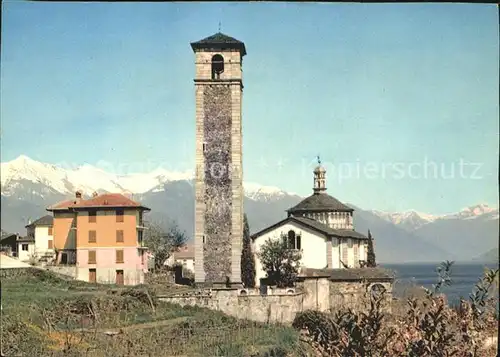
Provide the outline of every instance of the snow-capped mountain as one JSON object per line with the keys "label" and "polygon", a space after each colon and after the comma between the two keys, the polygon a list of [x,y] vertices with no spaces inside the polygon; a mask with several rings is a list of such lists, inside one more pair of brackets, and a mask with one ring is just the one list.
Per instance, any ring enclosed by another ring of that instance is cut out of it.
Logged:
{"label": "snow-capped mountain", "polygon": [[[151,220],[173,220],[192,237],[194,227],[194,192],[192,172],[171,172],[160,167],[148,173],[116,174],[88,164],[74,168],[42,163],[21,155],[17,159],[1,164],[1,215],[2,229],[23,234],[27,221],[45,215],[47,206],[74,195],[77,190],[82,190],[87,196],[94,192],[119,192],[133,194],[133,198],[151,208]],[[369,228],[375,239],[378,260],[382,262],[416,262],[448,260],[469,260],[498,246],[498,210],[483,203],[463,209],[456,213],[444,215],[432,215],[414,211],[395,213],[364,210],[355,206],[354,225],[357,231],[366,234]],[[244,186],[245,198],[244,206],[252,232],[256,232],[277,222],[286,216],[285,210],[297,204],[302,197],[275,187],[245,182]]]}
{"label": "snow-capped mountain", "polygon": [[[134,173],[123,175],[119,175],[107,172],[100,168],[88,164],[72,169],[67,169],[56,165],[38,162],[22,155],[14,160],[1,164],[1,194],[6,197],[20,190],[26,190],[18,185],[22,182],[30,182],[48,187],[60,194],[72,194],[78,190],[88,194],[94,192],[115,192],[141,194],[151,191],[157,192],[162,191],[165,183],[177,181],[191,181],[194,176],[192,171],[180,172],[169,172],[161,167],[148,173]],[[251,199],[267,201],[276,199],[285,195],[296,195],[293,193],[288,193],[276,187],[259,185],[255,183],[244,183],[245,195]],[[39,191],[33,194],[44,196]]]}
{"label": "snow-capped mountain", "polygon": [[294,196],[301,197],[295,193],[290,192],[286,192],[276,187],[270,186],[262,186],[256,183],[244,183],[245,196],[251,199],[258,201],[271,201],[276,200],[285,196]]}
{"label": "snow-capped mountain", "polygon": [[415,211],[408,211],[400,213],[395,212],[391,213],[382,211],[372,210],[373,213],[379,217],[387,221],[400,226],[410,231],[416,229],[439,218],[436,216]]}
{"label": "snow-capped mountain", "polygon": [[397,212],[387,212],[375,210],[371,211],[379,217],[385,220],[401,227],[409,231],[415,231],[428,224],[440,220],[472,219],[482,218],[480,219],[498,219],[499,209],[491,207],[487,204],[483,203],[473,206],[467,207],[456,213],[437,215],[432,215],[411,210],[399,213]]}

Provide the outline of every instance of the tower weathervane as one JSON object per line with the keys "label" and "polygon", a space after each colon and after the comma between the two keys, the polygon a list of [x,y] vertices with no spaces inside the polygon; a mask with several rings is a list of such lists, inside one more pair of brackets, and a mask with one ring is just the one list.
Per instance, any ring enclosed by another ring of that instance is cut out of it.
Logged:
{"label": "tower weathervane", "polygon": [[221,21],[219,21],[219,26],[218,29],[220,33],[221,30]]}
{"label": "tower weathervane", "polygon": [[317,161],[320,166],[321,163],[320,157],[318,154],[317,159]]}

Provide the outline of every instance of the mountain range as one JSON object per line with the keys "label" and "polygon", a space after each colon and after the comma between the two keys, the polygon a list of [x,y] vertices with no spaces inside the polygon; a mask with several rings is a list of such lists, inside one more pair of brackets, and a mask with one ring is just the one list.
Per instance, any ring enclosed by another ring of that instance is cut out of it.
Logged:
{"label": "mountain range", "polygon": [[[21,154],[17,159],[1,164],[1,217],[2,230],[24,234],[27,222],[45,214],[47,206],[72,196],[78,189],[89,195],[94,192],[118,192],[127,194],[151,208],[150,219],[165,224],[174,221],[192,238],[194,217],[194,189],[192,172],[177,173],[159,169],[147,173],[120,175],[108,172],[90,165],[85,165],[74,168],[66,168],[33,160]],[[378,261],[387,263],[416,262],[435,262],[443,260],[471,261],[498,247],[498,209],[484,204],[477,204],[452,214],[434,215],[413,211],[394,213],[365,209],[345,203],[355,209],[354,218],[355,230],[365,234],[370,230],[375,240],[375,247]],[[245,200],[244,205],[252,232],[256,232],[286,217],[286,210],[301,201],[304,197],[274,187],[244,182]]]}

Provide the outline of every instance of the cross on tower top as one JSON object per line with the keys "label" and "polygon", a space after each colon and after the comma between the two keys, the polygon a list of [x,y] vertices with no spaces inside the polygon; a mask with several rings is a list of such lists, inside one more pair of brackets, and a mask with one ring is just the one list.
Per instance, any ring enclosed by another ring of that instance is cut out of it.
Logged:
{"label": "cross on tower top", "polygon": [[221,21],[219,21],[218,32],[221,32]]}
{"label": "cross on tower top", "polygon": [[317,159],[317,161],[320,166],[321,163],[320,157],[318,154]]}

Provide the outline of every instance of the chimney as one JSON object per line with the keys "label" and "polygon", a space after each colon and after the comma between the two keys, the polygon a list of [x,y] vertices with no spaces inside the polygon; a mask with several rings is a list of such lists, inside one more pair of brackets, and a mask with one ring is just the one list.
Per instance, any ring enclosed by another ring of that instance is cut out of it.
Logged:
{"label": "chimney", "polygon": [[76,200],[74,202],[75,204],[80,202],[82,198],[82,192],[78,190],[78,192],[77,190],[75,194]]}
{"label": "chimney", "polygon": [[98,196],[98,193],[94,191],[92,195],[93,199],[94,198]]}

